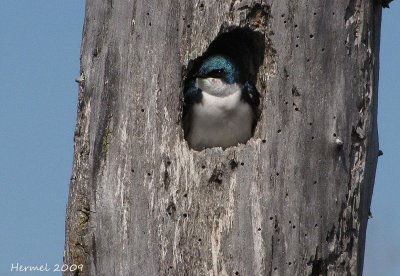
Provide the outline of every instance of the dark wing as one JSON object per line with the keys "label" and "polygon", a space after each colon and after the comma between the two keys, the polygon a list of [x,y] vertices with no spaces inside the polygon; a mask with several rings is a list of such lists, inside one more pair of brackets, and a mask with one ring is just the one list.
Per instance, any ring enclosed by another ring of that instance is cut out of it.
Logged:
{"label": "dark wing", "polygon": [[182,114],[183,122],[184,135],[186,139],[190,131],[190,127],[192,119],[192,108],[194,104],[201,102],[202,96],[201,90],[197,87],[196,86],[195,78],[191,80],[186,81],[183,94],[184,98],[183,115]]}
{"label": "dark wing", "polygon": [[248,81],[243,85],[242,90],[242,99],[250,104],[253,110],[254,117],[253,122],[253,132],[260,114],[259,106],[260,102],[260,95],[255,85]]}

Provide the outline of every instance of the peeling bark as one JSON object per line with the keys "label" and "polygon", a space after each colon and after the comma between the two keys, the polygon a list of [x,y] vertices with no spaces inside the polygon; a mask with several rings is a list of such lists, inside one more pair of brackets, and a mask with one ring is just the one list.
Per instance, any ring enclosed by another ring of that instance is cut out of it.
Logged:
{"label": "peeling bark", "polygon": [[[65,275],[362,275],[366,229],[379,149],[376,123],[381,7],[378,1],[349,0],[338,3],[331,1],[214,0],[206,1],[112,1],[88,0],[87,4],[81,55],[81,73],[73,168],[66,223],[65,264],[84,264],[83,271],[65,272]],[[249,73],[255,80],[262,97],[260,118],[253,138],[246,144],[224,150],[217,148],[197,152],[190,149],[184,139],[181,123],[183,81],[191,63],[203,55],[214,40],[235,27],[249,28],[260,36],[264,45],[260,67]]]}

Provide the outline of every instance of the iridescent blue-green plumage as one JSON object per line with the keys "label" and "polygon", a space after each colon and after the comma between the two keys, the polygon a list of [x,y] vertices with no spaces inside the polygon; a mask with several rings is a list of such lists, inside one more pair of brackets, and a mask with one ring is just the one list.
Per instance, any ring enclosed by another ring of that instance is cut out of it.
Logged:
{"label": "iridescent blue-green plumage", "polygon": [[235,65],[228,59],[226,57],[217,55],[218,56],[212,56],[208,58],[203,62],[198,71],[198,75],[206,77],[215,72],[220,70],[222,75],[221,77],[225,82],[229,84],[233,84],[234,82],[238,82],[239,77],[239,73]]}

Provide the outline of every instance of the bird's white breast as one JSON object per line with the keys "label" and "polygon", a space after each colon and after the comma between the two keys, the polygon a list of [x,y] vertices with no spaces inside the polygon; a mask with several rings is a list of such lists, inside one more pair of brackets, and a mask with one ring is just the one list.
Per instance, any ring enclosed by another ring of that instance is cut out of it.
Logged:
{"label": "bird's white breast", "polygon": [[219,146],[224,148],[237,145],[239,143],[244,143],[251,138],[252,133],[253,113],[249,104],[241,100],[241,87],[236,84],[229,85],[225,84],[221,84],[216,86],[206,86],[200,87],[203,91],[203,96],[201,102],[193,106],[193,110],[191,126],[191,130],[188,138],[190,146],[196,150],[200,150],[206,148]]}

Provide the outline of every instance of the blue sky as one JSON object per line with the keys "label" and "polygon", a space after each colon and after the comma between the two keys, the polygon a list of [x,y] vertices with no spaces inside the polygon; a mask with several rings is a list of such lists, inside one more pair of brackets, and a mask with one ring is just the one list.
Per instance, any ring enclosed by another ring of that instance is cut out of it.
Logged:
{"label": "blue sky", "polygon": [[391,9],[383,9],[383,15],[381,39],[380,60],[379,102],[378,115],[378,124],[380,143],[380,147],[385,154],[379,159],[374,191],[371,210],[373,217],[368,223],[366,250],[365,265],[365,275],[372,276],[400,275],[400,201],[399,197],[400,191],[400,125],[399,121],[400,83],[399,69],[400,63],[400,31],[399,27],[400,9],[399,1],[394,1],[391,5]]}
{"label": "blue sky", "polygon": [[[0,78],[0,142],[2,146],[0,160],[0,275],[16,275],[10,272],[11,263],[34,264],[48,264],[50,268],[62,262],[64,239],[64,223],[69,181],[71,173],[73,150],[73,135],[75,126],[78,88],[74,80],[79,74],[79,59],[84,10],[84,0],[55,1],[31,0],[1,0],[0,5],[0,51],[1,55]],[[400,275],[400,201],[398,197],[400,193],[400,128],[398,112],[400,99],[399,87],[400,35],[398,19],[400,15],[399,1],[395,1],[390,9],[384,9],[382,30],[379,103],[379,123],[380,147],[385,153],[379,160],[371,211],[373,215],[368,227],[364,275],[372,276]],[[49,273],[57,275],[61,273]]]}

